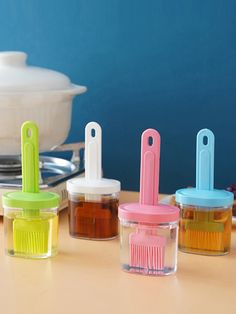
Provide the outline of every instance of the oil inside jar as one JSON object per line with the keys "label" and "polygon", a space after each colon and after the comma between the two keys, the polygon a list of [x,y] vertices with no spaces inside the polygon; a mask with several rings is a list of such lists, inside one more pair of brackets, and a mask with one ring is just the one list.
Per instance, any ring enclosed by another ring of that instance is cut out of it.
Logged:
{"label": "oil inside jar", "polygon": [[[7,210],[9,211],[4,216],[5,242],[6,248],[6,252],[8,255],[21,257],[28,258],[44,258],[51,257],[56,255],[58,250],[57,246],[58,238],[58,214],[53,212],[41,212],[38,218],[22,218],[22,211]],[[24,251],[18,251],[14,244],[14,232],[15,236],[18,231],[18,239],[20,236],[19,231],[14,229],[14,222],[20,219],[24,221],[24,225],[26,229],[25,232],[28,238],[26,243],[23,244]],[[36,232],[32,233],[27,225],[38,223],[42,222],[46,228],[40,237]],[[46,243],[45,252],[41,252],[39,248],[43,244],[39,242],[42,241],[42,237],[44,235]],[[36,246],[36,253],[35,251]]]}
{"label": "oil inside jar", "polygon": [[99,196],[99,200],[93,199],[95,200],[87,200],[84,195],[75,199],[70,197],[69,202],[69,228],[71,237],[101,240],[102,240],[115,238],[118,234],[118,198],[114,198],[103,196],[104,195]]}
{"label": "oil inside jar", "polygon": [[231,234],[232,214],[232,208],[205,208],[189,206],[180,206],[181,210],[181,214],[179,234],[179,249],[182,251],[192,253],[210,255],[223,255],[228,253],[230,249]]}

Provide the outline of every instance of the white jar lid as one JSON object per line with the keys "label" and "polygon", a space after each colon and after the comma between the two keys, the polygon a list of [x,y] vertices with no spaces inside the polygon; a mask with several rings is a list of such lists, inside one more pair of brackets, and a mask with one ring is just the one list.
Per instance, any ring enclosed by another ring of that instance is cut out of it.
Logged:
{"label": "white jar lid", "polygon": [[[0,52],[0,94],[5,93],[48,91],[70,90],[75,88],[68,77],[62,73],[47,69],[38,67],[28,66],[26,62],[27,54],[23,52],[13,51],[6,52]],[[78,94],[87,90],[82,86],[79,92],[77,85],[74,94]]]}
{"label": "white jar lid", "polygon": [[86,194],[96,194],[100,195],[105,194],[110,194],[119,192],[121,187],[120,182],[117,180],[102,178],[98,180],[88,180],[85,178],[75,178],[67,181],[67,191],[71,194],[75,194],[79,193]]}

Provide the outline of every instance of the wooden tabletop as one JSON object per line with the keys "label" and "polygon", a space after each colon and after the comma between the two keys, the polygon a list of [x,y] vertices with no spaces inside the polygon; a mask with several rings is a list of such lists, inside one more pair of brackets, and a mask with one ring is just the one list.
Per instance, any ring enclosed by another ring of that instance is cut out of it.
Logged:
{"label": "wooden tabletop", "polygon": [[[60,215],[59,244],[59,253],[57,257],[45,260],[31,260],[9,257],[4,254],[3,229],[2,220],[0,224],[0,241],[2,249],[0,251],[0,314],[47,314],[51,313],[60,314],[101,314],[114,314],[118,313],[131,314],[150,314],[187,313],[196,314],[211,313],[230,314],[236,313],[236,229],[232,229],[232,247],[230,255],[219,257],[212,257],[188,254],[179,252],[178,257],[178,269],[175,275],[164,277],[153,277],[130,274],[120,271],[119,256],[119,240],[105,241],[89,241],[70,238],[68,231],[67,212],[65,209]],[[138,199],[138,193],[122,193],[121,201],[131,201]]]}

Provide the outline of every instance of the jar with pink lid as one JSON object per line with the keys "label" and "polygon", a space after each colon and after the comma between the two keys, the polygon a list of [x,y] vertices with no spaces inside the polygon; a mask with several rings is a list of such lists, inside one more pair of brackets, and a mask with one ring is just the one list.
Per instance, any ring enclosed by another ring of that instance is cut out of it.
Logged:
{"label": "jar with pink lid", "polygon": [[160,135],[155,129],[148,129],[142,133],[141,146],[140,189],[140,194],[139,203],[133,203],[121,204],[119,207],[120,233],[121,251],[121,266],[123,270],[132,273],[137,273],[147,275],[167,275],[175,273],[177,269],[177,251],[178,235],[179,209],[174,206],[164,205],[158,203],[159,171],[160,147]]}

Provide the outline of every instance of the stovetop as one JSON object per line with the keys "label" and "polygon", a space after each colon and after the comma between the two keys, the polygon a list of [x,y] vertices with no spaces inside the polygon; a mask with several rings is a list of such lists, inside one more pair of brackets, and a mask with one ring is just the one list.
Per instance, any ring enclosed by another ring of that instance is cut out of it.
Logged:
{"label": "stovetop", "polygon": [[[84,171],[84,163],[81,152],[83,152],[84,148],[84,143],[74,143],[70,144],[64,144],[60,146],[53,148],[50,154],[55,154],[58,152],[72,151],[72,157],[70,161],[62,158],[40,155],[40,162],[39,166],[40,170],[40,189],[46,189],[55,186],[75,176],[81,175]],[[0,188],[12,188],[16,189],[21,188],[22,181],[21,172],[21,160],[20,156],[0,156]]]}

